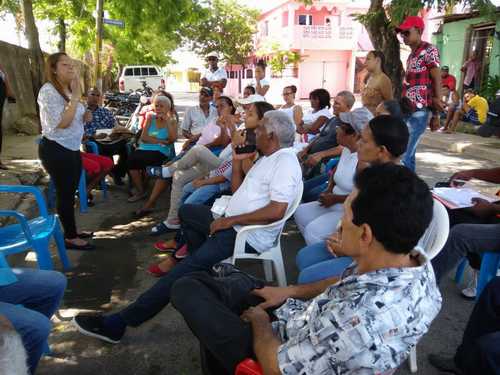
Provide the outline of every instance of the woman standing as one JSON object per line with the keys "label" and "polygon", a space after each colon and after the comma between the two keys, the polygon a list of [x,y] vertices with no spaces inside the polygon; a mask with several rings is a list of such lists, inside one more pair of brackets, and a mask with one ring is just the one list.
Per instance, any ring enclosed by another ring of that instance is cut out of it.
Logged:
{"label": "woman standing", "polygon": [[75,69],[73,61],[67,54],[61,52],[50,55],[47,59],[46,68],[47,82],[41,88],[38,97],[38,102],[40,109],[40,118],[42,130],[42,137],[39,147],[39,157],[55,186],[57,203],[56,202],[57,211],[65,232],[65,241],[67,249],[84,250],[92,250],[96,247],[83,239],[91,236],[91,234],[77,232],[74,211],[75,195],[81,174],[82,164],[80,153],[80,147],[84,131],[84,123],[92,121],[92,114],[80,103],[81,91],[79,79],[79,71]]}
{"label": "woman standing", "polygon": [[383,52],[374,50],[368,53],[366,60],[366,69],[368,70],[369,74],[365,87],[362,93],[362,104],[374,114],[378,105],[382,102],[393,98],[392,87],[391,81],[384,71],[385,58]]}
{"label": "woman standing", "polygon": [[172,115],[172,103],[168,97],[161,95],[157,95],[154,99],[153,105],[154,113],[150,112],[146,118],[146,123],[141,135],[139,147],[129,157],[127,162],[131,180],[137,192],[127,200],[131,203],[144,198],[146,194],[144,190],[142,171],[148,166],[160,166],[167,161],[172,160],[175,155],[174,144],[177,138],[177,123],[175,119]]}
{"label": "woman standing", "polygon": [[265,77],[266,66],[265,61],[261,60],[256,64],[255,71],[255,83],[254,83],[256,94],[261,95],[262,97],[266,97],[265,96],[269,90],[270,86],[270,84],[269,80]]}
{"label": "woman standing", "polygon": [[284,111],[292,120],[295,126],[301,123],[303,119],[303,113],[301,105],[295,104],[295,100],[297,89],[296,85],[291,85],[284,87],[282,95],[285,102],[285,104],[280,107],[279,110]]}
{"label": "woman standing", "polygon": [[[15,102],[15,97],[12,90],[8,80],[7,75],[5,71],[1,65],[0,68],[0,154],[1,156],[3,135],[2,126],[2,119],[4,103],[6,98],[11,102]],[[0,169],[8,169],[2,162],[0,158]]]}

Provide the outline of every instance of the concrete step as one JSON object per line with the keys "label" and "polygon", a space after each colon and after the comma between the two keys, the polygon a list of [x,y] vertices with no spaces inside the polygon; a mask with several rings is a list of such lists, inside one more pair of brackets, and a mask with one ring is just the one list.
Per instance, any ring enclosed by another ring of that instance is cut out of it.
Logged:
{"label": "concrete step", "polygon": [[496,163],[500,163],[500,139],[496,137],[484,138],[476,135],[459,133],[450,134],[435,132],[430,132],[428,129],[422,137],[421,142],[422,145],[450,152],[468,155],[477,158],[489,160]]}

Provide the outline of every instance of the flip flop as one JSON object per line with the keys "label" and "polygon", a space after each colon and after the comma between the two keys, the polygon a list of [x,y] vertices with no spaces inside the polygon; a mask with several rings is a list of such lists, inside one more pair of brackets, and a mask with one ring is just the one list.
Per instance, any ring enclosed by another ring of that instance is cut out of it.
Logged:
{"label": "flip flop", "polygon": [[164,245],[165,241],[159,241],[154,244],[154,248],[161,252],[173,253],[176,251],[176,247],[168,247]]}
{"label": "flip flop", "polygon": [[77,234],[77,237],[81,238],[79,239],[84,239],[93,238],[94,234],[94,232],[83,231],[83,232]]}
{"label": "flip flop", "polygon": [[153,236],[157,236],[171,232],[177,231],[179,229],[173,229],[169,228],[162,222],[153,227],[151,230],[150,235]]}

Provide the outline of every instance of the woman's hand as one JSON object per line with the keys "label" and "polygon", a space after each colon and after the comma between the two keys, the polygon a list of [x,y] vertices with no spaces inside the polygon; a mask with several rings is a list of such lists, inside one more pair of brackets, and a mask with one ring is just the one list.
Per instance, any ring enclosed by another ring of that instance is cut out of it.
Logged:
{"label": "woman's hand", "polygon": [[318,199],[320,205],[327,208],[332,206],[335,204],[339,203],[336,195],[329,193],[323,192],[325,193],[320,194],[320,195]]}
{"label": "woman's hand", "polygon": [[239,130],[241,131],[237,131],[233,132],[231,140],[232,145],[233,149],[236,149],[237,147],[244,146],[246,141],[246,134],[244,130]]}
{"label": "woman's hand", "polygon": [[193,180],[192,184],[195,188],[199,188],[205,185],[205,178],[198,178],[194,180]]}
{"label": "woman's hand", "polygon": [[92,122],[93,116],[91,111],[90,110],[86,110],[83,116],[83,121],[84,123],[88,123]]}

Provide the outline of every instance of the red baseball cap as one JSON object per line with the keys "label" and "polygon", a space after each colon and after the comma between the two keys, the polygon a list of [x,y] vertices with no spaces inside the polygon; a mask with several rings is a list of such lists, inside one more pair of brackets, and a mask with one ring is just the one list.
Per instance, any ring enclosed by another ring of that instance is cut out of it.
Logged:
{"label": "red baseball cap", "polygon": [[408,30],[414,27],[421,30],[424,30],[425,25],[423,20],[421,17],[415,16],[409,16],[396,28],[396,32],[399,32]]}

